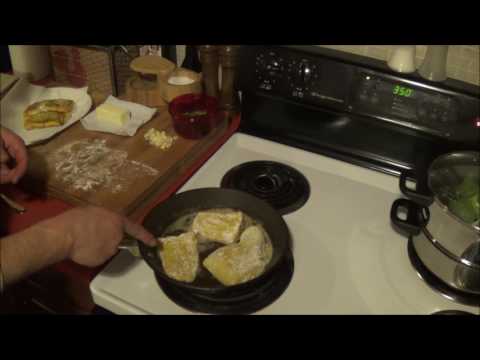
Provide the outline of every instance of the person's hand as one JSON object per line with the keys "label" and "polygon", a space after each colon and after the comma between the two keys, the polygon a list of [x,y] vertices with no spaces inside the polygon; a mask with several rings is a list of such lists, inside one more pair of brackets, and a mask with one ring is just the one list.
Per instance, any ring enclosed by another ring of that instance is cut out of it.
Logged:
{"label": "person's hand", "polygon": [[[23,141],[19,136],[6,128],[0,127],[0,184],[11,183],[17,183],[19,179],[23,176],[27,169],[27,151]],[[9,163],[13,160],[14,162],[13,167],[9,167]]]}
{"label": "person's hand", "polygon": [[126,233],[149,245],[154,246],[157,242],[153,235],[141,226],[132,222],[126,218],[113,212],[97,207],[89,206],[75,208],[64,213],[54,218],[47,220],[46,225],[49,231],[58,235],[66,241],[66,257],[79,264],[92,267],[101,265],[115,254],[118,250],[118,246]]}

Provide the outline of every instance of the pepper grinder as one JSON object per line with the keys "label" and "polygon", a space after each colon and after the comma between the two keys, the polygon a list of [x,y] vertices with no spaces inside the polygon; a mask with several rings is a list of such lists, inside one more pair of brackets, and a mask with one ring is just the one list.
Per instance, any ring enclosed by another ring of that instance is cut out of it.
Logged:
{"label": "pepper grinder", "polygon": [[237,64],[237,60],[238,46],[227,45],[225,46],[221,46],[219,50],[222,77],[221,82],[222,82],[220,98],[220,108],[228,112],[232,113],[236,110],[238,102],[237,95],[235,89],[235,71]]}
{"label": "pepper grinder", "polygon": [[204,86],[205,91],[206,95],[218,98],[219,88],[219,82],[218,75],[219,67],[218,50],[216,46],[210,45],[199,45],[200,56],[200,60],[202,64],[202,74]]}
{"label": "pepper grinder", "polygon": [[415,63],[416,45],[398,45],[393,49],[389,59],[387,63],[390,68],[400,73],[413,73],[416,68]]}

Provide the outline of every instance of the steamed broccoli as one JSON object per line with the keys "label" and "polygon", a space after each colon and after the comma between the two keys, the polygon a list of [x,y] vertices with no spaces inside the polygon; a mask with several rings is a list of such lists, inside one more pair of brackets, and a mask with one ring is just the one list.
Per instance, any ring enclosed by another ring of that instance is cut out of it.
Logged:
{"label": "steamed broccoli", "polygon": [[480,219],[480,179],[474,176],[470,176],[465,178],[461,185],[460,184],[456,190],[456,199],[450,200],[449,205],[451,211],[467,223],[473,223]]}

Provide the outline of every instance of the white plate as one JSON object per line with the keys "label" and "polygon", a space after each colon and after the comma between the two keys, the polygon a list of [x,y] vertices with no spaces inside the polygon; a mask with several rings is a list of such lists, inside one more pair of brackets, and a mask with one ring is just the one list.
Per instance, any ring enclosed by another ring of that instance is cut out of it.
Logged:
{"label": "white plate", "polygon": [[[27,80],[22,78],[18,82],[6,95],[1,101],[1,120],[2,125],[11,130],[21,137],[27,146],[46,140],[67,128],[83,117],[90,111],[92,104],[92,100],[87,91],[87,87],[81,88],[56,87],[48,88],[30,84]],[[41,129],[25,130],[23,122],[23,111],[31,104],[38,101],[58,98],[69,99],[75,102],[74,108],[70,119],[62,126]]]}

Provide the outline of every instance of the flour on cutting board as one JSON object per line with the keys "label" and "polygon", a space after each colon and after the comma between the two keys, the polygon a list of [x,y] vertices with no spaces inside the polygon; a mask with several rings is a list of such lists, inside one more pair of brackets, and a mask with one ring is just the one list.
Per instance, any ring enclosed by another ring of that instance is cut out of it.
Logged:
{"label": "flour on cutting board", "polygon": [[124,151],[109,148],[106,144],[106,140],[94,139],[96,140],[79,140],[68,144],[57,150],[47,158],[48,166],[54,170],[56,180],[63,182],[67,187],[77,191],[106,190],[115,193],[126,191],[133,182],[140,177],[145,176],[154,176],[158,174],[157,170],[147,165],[137,161],[128,160],[128,153]]}

